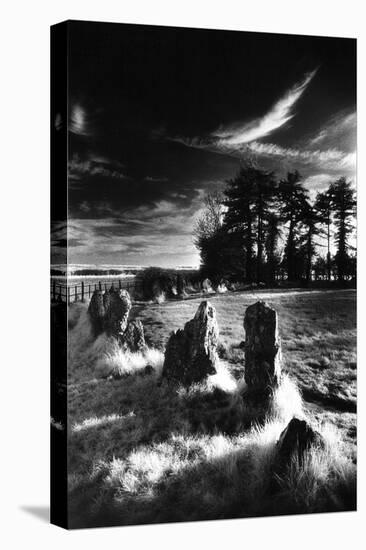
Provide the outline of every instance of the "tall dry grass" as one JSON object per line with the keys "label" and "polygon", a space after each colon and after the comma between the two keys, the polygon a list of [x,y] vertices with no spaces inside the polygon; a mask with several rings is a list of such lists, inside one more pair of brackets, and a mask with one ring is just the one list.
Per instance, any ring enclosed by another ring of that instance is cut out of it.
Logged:
{"label": "tall dry grass", "polygon": [[242,397],[246,390],[243,376],[233,375],[229,364],[222,359],[218,374],[188,388],[161,383],[162,352],[150,347],[144,354],[124,354],[114,340],[103,335],[93,340],[85,305],[78,305],[69,317],[71,328],[69,332],[69,496],[71,525],[75,527],[103,525],[112,525],[243,517],[272,514],[335,511],[355,508],[356,467],[346,448],[339,431],[321,422],[317,427],[327,442],[322,450],[313,446],[307,453],[301,465],[293,460],[279,478],[274,469],[279,435],[293,416],[304,417],[308,413],[294,381],[286,374],[274,395],[265,422],[258,426],[252,417],[250,429],[247,421],[250,414]]}

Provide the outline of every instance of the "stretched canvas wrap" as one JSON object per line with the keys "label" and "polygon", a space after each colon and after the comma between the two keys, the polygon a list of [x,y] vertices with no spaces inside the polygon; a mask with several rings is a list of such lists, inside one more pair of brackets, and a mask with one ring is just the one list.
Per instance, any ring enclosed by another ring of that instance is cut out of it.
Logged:
{"label": "stretched canvas wrap", "polygon": [[71,21],[51,27],[51,346],[51,522],[66,528],[114,526],[356,510],[356,40],[352,39]]}

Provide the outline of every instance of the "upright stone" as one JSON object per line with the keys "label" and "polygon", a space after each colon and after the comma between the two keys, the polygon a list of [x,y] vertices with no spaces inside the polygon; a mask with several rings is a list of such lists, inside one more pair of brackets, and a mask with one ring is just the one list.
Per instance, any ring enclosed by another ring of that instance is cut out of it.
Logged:
{"label": "upright stone", "polygon": [[210,280],[210,279],[207,278],[203,280],[202,285],[202,289],[204,293],[209,293],[213,292],[212,284]]}
{"label": "upright stone", "polygon": [[209,375],[216,374],[216,370],[218,358],[216,349],[218,342],[218,328],[215,309],[208,301],[203,301],[200,305],[196,313],[194,318],[186,323],[184,329],[180,329],[172,333],[167,344],[163,369],[163,376],[171,380],[177,381],[187,385],[204,380]]}
{"label": "upright stone", "polygon": [[275,473],[280,474],[291,462],[294,459],[301,464],[303,460],[305,452],[312,446],[324,446],[324,440],[320,433],[312,428],[306,421],[294,417],[282,432],[276,445],[276,456],[274,464],[274,469]]}
{"label": "upright stone", "polygon": [[247,384],[249,392],[265,396],[278,387],[281,375],[281,351],[280,340],[278,334],[278,324],[276,311],[270,307],[264,301],[260,301],[247,308],[244,319],[245,341],[245,380]]}
{"label": "upright stone", "polygon": [[89,306],[88,310],[95,336],[105,331],[108,335],[115,336],[117,339],[126,329],[128,320],[128,316],[131,308],[131,300],[129,294],[126,290],[112,290],[108,292],[104,292],[100,290],[96,290],[93,294]]}
{"label": "upright stone", "polygon": [[120,337],[120,340],[124,348],[132,352],[140,352],[146,350],[146,345],[144,335],[144,329],[142,324],[140,320],[133,321],[129,321],[123,336]]}
{"label": "upright stone", "polygon": [[185,283],[184,279],[181,274],[178,274],[177,277],[177,286],[176,284],[177,294],[178,298],[183,299],[185,296],[186,295],[185,290]]}
{"label": "upright stone", "polygon": [[131,300],[127,290],[121,290],[117,289],[104,294],[106,311],[105,320],[105,330],[108,334],[116,337],[117,338],[125,332],[127,326],[128,318],[131,307]]}
{"label": "upright stone", "polygon": [[104,330],[105,306],[104,305],[104,295],[103,291],[99,290],[95,290],[91,298],[88,310],[88,312],[91,322],[94,334],[96,336],[103,332]]}

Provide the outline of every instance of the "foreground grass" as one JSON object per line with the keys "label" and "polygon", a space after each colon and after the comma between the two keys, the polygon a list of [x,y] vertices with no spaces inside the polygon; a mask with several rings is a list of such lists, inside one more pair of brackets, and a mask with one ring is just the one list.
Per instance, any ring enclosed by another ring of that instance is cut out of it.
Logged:
{"label": "foreground grass", "polygon": [[[280,479],[275,479],[272,469],[278,436],[293,414],[303,415],[301,400],[290,380],[279,394],[273,414],[265,426],[248,428],[240,394],[243,372],[242,351],[238,346],[244,336],[242,325],[244,310],[259,295],[235,294],[210,298],[217,310],[221,336],[222,372],[205,384],[186,390],[160,384],[162,353],[170,330],[180,327],[195,314],[200,299],[135,308],[135,312],[143,321],[150,346],[155,349],[142,357],[122,357],[112,342],[102,336],[92,341],[85,304],[71,307],[70,349],[68,389],[69,425],[69,463],[70,519],[73,527],[189,520],[351,509],[355,508],[355,471],[352,445],[355,435],[355,414],[336,409],[340,402],[350,408],[354,402],[353,379],[345,376],[355,371],[345,353],[355,354],[348,339],[354,337],[354,296],[348,292],[335,293],[276,295],[264,298],[278,310],[287,370],[308,393],[305,412],[323,424],[326,419],[330,428],[321,427],[327,441],[325,450],[311,449],[303,465],[294,463]],[[314,365],[326,357],[335,362],[321,369]],[[329,392],[337,382],[336,399],[329,402]],[[340,427],[342,438],[337,432],[332,426]],[[322,340],[323,346],[314,347]]]}

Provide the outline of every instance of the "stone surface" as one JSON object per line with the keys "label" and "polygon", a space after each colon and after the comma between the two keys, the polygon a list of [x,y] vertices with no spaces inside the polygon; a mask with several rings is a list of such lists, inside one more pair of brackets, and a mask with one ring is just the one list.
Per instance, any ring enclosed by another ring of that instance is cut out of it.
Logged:
{"label": "stone surface", "polygon": [[88,313],[92,324],[94,335],[96,336],[103,332],[104,330],[105,306],[104,305],[104,292],[100,290],[95,290],[91,298],[88,310]]}
{"label": "stone surface", "polygon": [[217,288],[217,292],[221,294],[224,293],[225,293],[229,290],[228,289],[225,283],[220,283]]}
{"label": "stone surface", "polygon": [[216,369],[218,358],[217,354],[218,334],[218,328],[215,309],[208,301],[203,301],[200,305],[196,313],[194,318],[186,323],[184,329],[180,329],[172,333],[167,344],[163,369],[163,376],[168,379],[178,381],[186,385],[204,380],[209,375],[216,374]]}
{"label": "stone surface", "polygon": [[185,281],[182,275],[178,273],[177,278],[177,283],[176,287],[177,295],[178,298],[183,299],[186,297],[185,286]]}
{"label": "stone surface", "polygon": [[265,302],[260,301],[248,307],[245,313],[244,319],[245,341],[245,380],[247,384],[249,392],[255,393],[265,397],[278,387],[281,376],[281,351],[280,340],[278,334],[278,325],[277,314],[275,310],[268,306]]}
{"label": "stone surface", "polygon": [[289,465],[292,459],[298,460],[301,464],[305,451],[313,445],[321,446],[325,443],[320,433],[315,430],[304,420],[293,417],[280,436],[276,446],[277,448],[277,455],[275,461],[275,469],[279,472],[288,465]]}
{"label": "stone surface", "polygon": [[165,302],[166,298],[166,294],[164,290],[162,288],[160,282],[157,280],[153,282],[152,287],[152,292],[153,300],[154,302],[159,304]]}
{"label": "stone surface", "polygon": [[146,349],[146,345],[144,335],[144,329],[142,324],[140,320],[135,320],[133,321],[129,321],[127,324],[126,330],[120,338],[122,344],[124,348],[132,352],[141,352]]}
{"label": "stone surface", "polygon": [[207,278],[203,280],[202,285],[202,289],[204,293],[207,293],[214,292],[213,289],[212,284],[210,280],[210,279]]}
{"label": "stone surface", "polygon": [[132,307],[130,296],[127,290],[115,290],[105,294],[105,306],[106,310],[105,319],[105,329],[108,334],[117,337],[125,333],[127,325],[129,313]]}
{"label": "stone surface", "polygon": [[127,325],[128,317],[131,307],[131,300],[129,294],[126,290],[112,289],[108,292],[97,290],[93,293],[88,310],[89,315],[93,328],[94,333],[96,336],[105,331],[109,336],[113,336],[117,338],[125,332]]}

